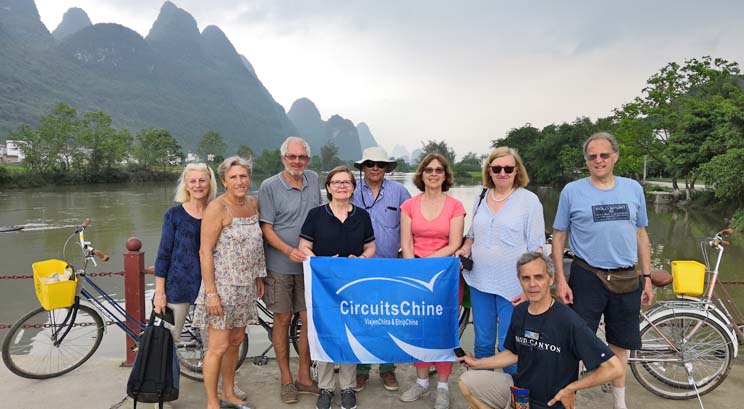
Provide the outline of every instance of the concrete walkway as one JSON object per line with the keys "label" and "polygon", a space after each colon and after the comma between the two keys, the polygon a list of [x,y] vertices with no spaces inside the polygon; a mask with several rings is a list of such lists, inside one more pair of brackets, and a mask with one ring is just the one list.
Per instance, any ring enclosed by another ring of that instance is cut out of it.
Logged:
{"label": "concrete walkway", "polygon": [[[40,381],[18,378],[0,364],[0,407],[16,409],[128,409],[133,407],[132,401],[126,397],[125,389],[130,369],[119,367],[120,360],[94,357],[80,368],[61,377]],[[310,395],[300,395],[300,403],[286,406],[279,401],[279,373],[275,360],[270,360],[267,366],[254,366],[248,359],[240,371],[239,386],[250,394],[250,399],[258,409],[278,408],[299,409],[315,408],[315,397]],[[723,384],[702,399],[706,407],[710,409],[741,409],[744,405],[744,358],[736,359],[730,374]],[[398,398],[400,392],[389,392],[383,389],[374,365],[369,386],[358,395],[358,408],[403,409],[427,409],[433,407],[435,392],[426,400],[403,404]],[[666,400],[655,396],[638,385],[628,370],[627,402],[630,409],[673,408],[677,409],[700,408],[696,400],[680,401]],[[178,409],[194,408],[201,409],[207,407],[202,384],[183,378],[180,399],[172,404]],[[612,396],[598,387],[579,392],[577,408],[612,408]],[[450,382],[453,409],[467,409],[466,404],[456,387],[456,380],[464,369],[457,366]],[[415,371],[411,365],[400,365],[397,371],[399,381],[404,389],[414,381]],[[152,408],[151,404],[139,404],[140,408]]]}

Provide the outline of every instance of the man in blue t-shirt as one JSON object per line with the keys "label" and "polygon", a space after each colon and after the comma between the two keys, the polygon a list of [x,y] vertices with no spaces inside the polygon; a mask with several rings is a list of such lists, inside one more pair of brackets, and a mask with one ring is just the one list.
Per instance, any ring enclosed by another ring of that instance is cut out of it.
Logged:
{"label": "man in blue t-shirt", "polygon": [[[510,386],[528,389],[530,408],[535,409],[561,408],[574,409],[576,391],[601,384],[615,378],[622,373],[621,363],[580,317],[569,308],[551,299],[550,288],[553,282],[553,267],[549,259],[540,252],[529,252],[522,255],[517,262],[517,274],[523,290],[529,302],[518,305],[514,310],[504,345],[504,350],[491,357],[475,359],[469,353],[457,359],[473,369],[503,368],[517,363],[517,373],[513,376],[502,372],[482,371],[468,371],[461,376],[459,386],[464,397],[473,408],[509,408],[511,400]],[[591,373],[578,380],[578,372],[580,359]]]}
{"label": "man in blue t-shirt", "polygon": [[[353,164],[363,175],[355,189],[351,200],[352,204],[368,212],[372,221],[376,245],[375,257],[382,258],[396,258],[400,249],[400,205],[412,196],[402,184],[385,178],[385,174],[394,170],[397,164],[395,160],[389,159],[386,151],[380,147],[371,147],[364,150],[361,160]],[[399,389],[395,373],[395,365],[392,363],[380,364],[379,373],[386,391],[395,391]],[[371,364],[358,364],[356,370],[356,382],[355,391],[362,391],[368,382]]]}
{"label": "man in blue t-shirt", "polygon": [[[645,199],[642,187],[634,180],[613,175],[613,169],[619,157],[617,141],[610,133],[602,132],[591,135],[584,144],[583,150],[590,176],[567,184],[562,191],[554,223],[552,255],[556,270],[556,291],[562,302],[571,305],[574,311],[586,321],[590,329],[596,332],[601,316],[604,315],[606,339],[610,348],[620,360],[625,369],[628,357],[628,350],[641,348],[639,328],[639,312],[641,304],[650,305],[653,299],[650,275],[650,242],[645,228],[648,224]],[[638,284],[631,292],[616,293],[606,288],[598,274],[607,277],[622,275],[628,276]],[[614,408],[625,409],[625,375],[623,370],[623,375],[613,381]],[[570,231],[570,247],[576,256],[572,264],[568,283],[563,268],[563,253],[566,237]],[[643,278],[639,280],[634,272],[639,265]]]}

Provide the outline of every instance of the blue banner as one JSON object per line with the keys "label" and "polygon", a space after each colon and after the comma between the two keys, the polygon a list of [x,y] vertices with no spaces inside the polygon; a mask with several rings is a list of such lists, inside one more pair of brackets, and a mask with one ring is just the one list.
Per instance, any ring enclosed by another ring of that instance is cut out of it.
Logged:
{"label": "blue banner", "polygon": [[304,263],[305,294],[308,313],[308,334],[312,359],[325,362],[350,363],[378,363],[455,361],[453,349],[458,346],[458,307],[459,259],[455,257],[406,259],[367,259],[328,257],[312,257]]}

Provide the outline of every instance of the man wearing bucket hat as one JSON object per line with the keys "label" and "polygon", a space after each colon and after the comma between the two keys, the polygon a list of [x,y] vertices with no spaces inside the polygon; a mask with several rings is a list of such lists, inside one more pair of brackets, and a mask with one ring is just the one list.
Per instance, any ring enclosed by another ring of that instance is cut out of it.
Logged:
{"label": "man wearing bucket hat", "polygon": [[[393,171],[397,164],[396,160],[390,160],[385,150],[380,147],[371,147],[364,150],[361,160],[355,162],[354,166],[361,171],[360,182],[356,187],[351,200],[351,204],[366,210],[371,218],[375,236],[376,248],[375,257],[384,258],[396,258],[400,249],[400,205],[412,196],[402,184],[385,178],[385,174]],[[395,364],[390,363],[381,365],[379,370],[385,389],[391,391],[398,390],[399,386],[395,374]],[[359,364],[357,368],[356,384],[355,391],[361,391],[368,381],[371,364]]]}

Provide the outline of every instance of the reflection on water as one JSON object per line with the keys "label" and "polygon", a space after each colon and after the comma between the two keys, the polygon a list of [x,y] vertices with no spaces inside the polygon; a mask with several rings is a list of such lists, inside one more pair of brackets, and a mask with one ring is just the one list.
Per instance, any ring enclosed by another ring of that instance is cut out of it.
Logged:
{"label": "reflection on water", "polygon": [[[135,236],[142,240],[147,265],[152,265],[158,245],[163,214],[172,203],[175,183],[149,183],[141,184],[47,187],[43,189],[9,190],[0,192],[0,226],[24,226],[24,230],[0,233],[0,256],[3,262],[0,276],[30,274],[30,263],[49,258],[62,258],[74,264],[79,263],[79,257],[69,245],[66,256],[62,254],[62,247],[71,227],[90,217],[93,223],[86,236],[95,246],[112,255],[110,263],[101,264],[93,271],[122,271],[124,244],[128,237]],[[706,210],[687,210],[674,207],[648,205],[650,224],[648,230],[652,245],[652,262],[654,267],[669,269],[670,261],[676,259],[703,261],[698,241],[727,226],[723,216]],[[4,279],[0,288],[3,306],[0,310],[0,324],[11,323],[23,313],[38,305],[31,280]],[[739,240],[734,236],[732,246],[728,249],[721,266],[723,280],[744,280],[744,240]],[[552,188],[532,187],[541,199],[544,211],[546,226],[552,226],[560,191]],[[454,186],[449,193],[463,202],[466,210],[470,213],[475,199],[480,192],[480,186]],[[123,296],[123,281],[120,276],[96,278],[97,283],[118,298]],[[402,181],[412,194],[418,193],[410,175],[400,174],[393,178]],[[730,286],[734,297],[744,307],[744,286]],[[669,297],[668,290],[661,290],[662,296]],[[258,188],[260,181],[253,181],[252,186]],[[470,224],[469,214],[466,218],[466,229]]]}

